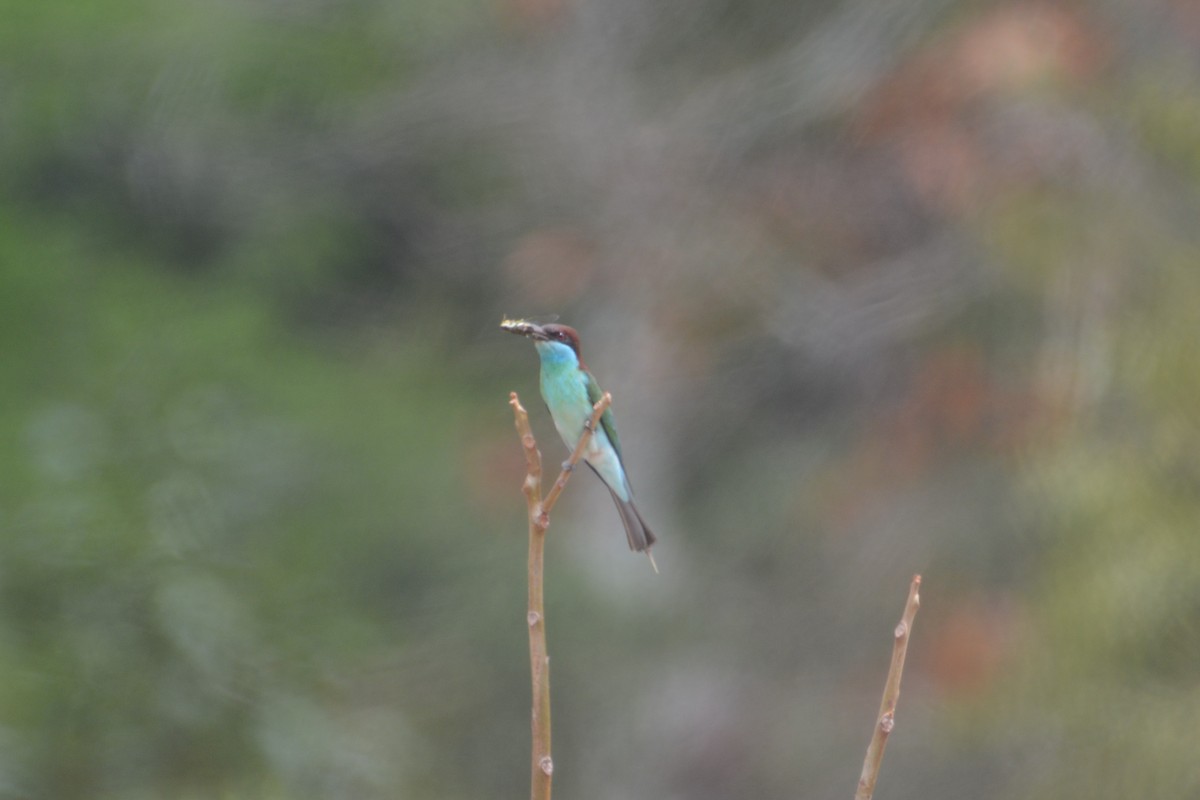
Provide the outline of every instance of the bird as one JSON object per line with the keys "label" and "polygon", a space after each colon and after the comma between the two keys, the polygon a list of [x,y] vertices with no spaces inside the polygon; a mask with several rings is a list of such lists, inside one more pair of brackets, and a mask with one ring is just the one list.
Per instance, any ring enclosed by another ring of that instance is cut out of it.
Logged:
{"label": "bird", "polygon": [[[502,323],[501,328],[532,339],[540,360],[540,391],[557,430],[569,450],[574,450],[603,392],[582,358],[579,334],[573,327],[560,324],[539,324],[522,320],[506,320]],[[612,410],[610,406],[604,412],[583,455],[583,460],[607,487],[618,509],[631,550],[646,553],[657,573],[657,568],[650,550],[657,539],[634,504],[633,493],[624,464]]]}

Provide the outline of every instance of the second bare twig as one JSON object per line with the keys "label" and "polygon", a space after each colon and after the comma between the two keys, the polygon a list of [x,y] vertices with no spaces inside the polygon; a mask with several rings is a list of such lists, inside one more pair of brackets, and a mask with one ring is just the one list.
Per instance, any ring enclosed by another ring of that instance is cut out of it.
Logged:
{"label": "second bare twig", "polygon": [[908,641],[920,603],[919,590],[922,576],[916,574],[912,580],[906,605],[901,619],[894,631],[894,644],[891,663],[883,695],[879,714],[872,738],[868,747],[856,793],[855,800],[871,800],[888,738],[894,727],[894,716],[899,694]]}

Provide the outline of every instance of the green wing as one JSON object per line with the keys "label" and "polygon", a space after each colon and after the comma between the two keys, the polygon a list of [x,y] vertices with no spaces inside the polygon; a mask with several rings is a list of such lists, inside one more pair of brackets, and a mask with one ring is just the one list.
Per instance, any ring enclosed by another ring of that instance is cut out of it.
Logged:
{"label": "green wing", "polygon": [[[612,412],[611,405],[604,412],[600,419],[600,424],[617,454],[624,469],[623,458]],[[589,402],[594,406],[604,395],[592,373],[586,372],[586,385]]]}

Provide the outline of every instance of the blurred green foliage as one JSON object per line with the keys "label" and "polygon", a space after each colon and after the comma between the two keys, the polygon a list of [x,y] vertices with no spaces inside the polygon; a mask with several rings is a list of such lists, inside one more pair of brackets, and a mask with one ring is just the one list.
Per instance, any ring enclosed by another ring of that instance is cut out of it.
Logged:
{"label": "blurred green foliage", "polygon": [[[7,780],[19,796],[127,796],[138,787],[258,792],[265,773],[294,788],[326,784],[360,796],[395,786],[403,759],[388,749],[406,738],[387,739],[366,765],[352,743],[375,743],[374,725],[403,734],[408,722],[334,679],[341,670],[369,670],[385,642],[398,648],[443,615],[434,599],[446,590],[447,514],[461,526],[465,510],[426,502],[453,490],[461,466],[453,443],[471,415],[463,401],[480,388],[470,376],[453,377],[431,354],[387,346],[346,359],[296,343],[268,304],[219,283],[198,283],[98,253],[70,231],[28,224],[14,213],[0,231],[0,262],[11,265],[6,276],[6,342],[21,342],[4,364],[4,384],[23,388],[3,416],[5,435],[20,456],[4,460],[3,502],[6,533],[2,580],[6,726],[14,741]],[[484,541],[454,564],[461,578],[500,556]],[[416,686],[398,690],[420,702],[426,691]],[[407,617],[414,604],[429,604],[418,621]]]}

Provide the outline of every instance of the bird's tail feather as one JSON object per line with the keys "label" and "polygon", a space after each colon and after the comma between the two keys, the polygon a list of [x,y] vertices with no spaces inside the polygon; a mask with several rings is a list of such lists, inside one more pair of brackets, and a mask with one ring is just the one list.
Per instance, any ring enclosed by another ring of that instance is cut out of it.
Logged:
{"label": "bird's tail feather", "polygon": [[647,552],[657,539],[641,517],[632,500],[623,501],[610,489],[613,498],[618,508],[626,532],[629,545],[632,550],[643,552]]}

